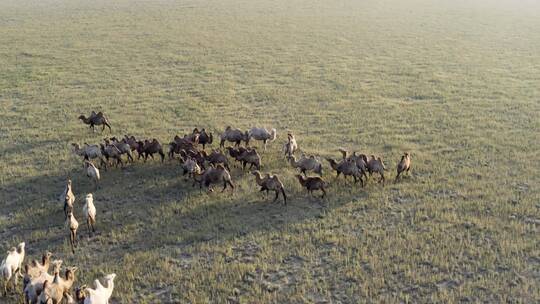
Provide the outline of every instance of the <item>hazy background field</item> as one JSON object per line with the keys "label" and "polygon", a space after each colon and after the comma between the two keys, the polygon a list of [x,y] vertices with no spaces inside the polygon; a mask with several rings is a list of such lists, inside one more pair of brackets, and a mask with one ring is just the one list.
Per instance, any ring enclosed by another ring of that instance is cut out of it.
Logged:
{"label": "hazy background field", "polygon": [[[87,284],[107,273],[117,272],[114,303],[220,303],[493,302],[540,303],[540,6],[534,1],[290,1],[205,1],[37,1],[1,0],[0,5],[0,248],[3,252],[20,241],[26,240],[29,258],[37,258],[45,249],[79,269],[76,285]],[[115,135],[131,134],[167,142],[176,134],[184,134],[196,126],[219,131],[229,124],[238,127],[264,126],[278,128],[278,139],[262,157],[264,169],[281,175],[290,197],[289,206],[271,204],[254,190],[253,177],[233,169],[233,178],[238,187],[234,194],[201,193],[182,180],[177,162],[135,164],[126,169],[103,172],[102,188],[93,193],[98,211],[98,235],[88,240],[86,228],[82,224],[80,245],[75,256],[70,253],[61,204],[57,200],[67,177],[73,178],[78,218],[81,222],[82,197],[92,189],[79,160],[70,153],[69,142],[96,143],[109,134],[93,134],[75,118],[94,109],[107,112]],[[325,162],[325,177],[331,184],[328,199],[308,198],[298,185],[279,151],[288,129],[294,132],[303,151],[338,158],[338,146],[384,157],[391,179],[402,151],[409,151],[413,158],[412,175],[401,182],[381,187],[372,181],[364,188],[334,180]],[[13,303],[18,297],[13,296],[0,302]]]}

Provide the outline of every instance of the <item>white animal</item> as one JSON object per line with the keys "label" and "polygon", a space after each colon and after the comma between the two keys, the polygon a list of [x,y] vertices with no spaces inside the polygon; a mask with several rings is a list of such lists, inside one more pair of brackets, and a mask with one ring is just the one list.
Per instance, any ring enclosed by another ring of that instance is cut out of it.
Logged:
{"label": "white animal", "polygon": [[103,286],[97,278],[94,282],[95,288],[96,289],[88,288],[85,289],[86,297],[83,304],[108,304],[108,300],[109,300],[112,294],[114,287],[114,280],[117,275],[113,273],[106,276],[105,281],[106,287]]}
{"label": "white animal", "polygon": [[305,175],[306,175],[306,171],[312,171],[322,176],[322,165],[320,161],[312,155],[311,154],[308,158],[304,155],[300,156],[302,157],[297,161],[294,155],[293,154],[290,158],[290,162],[293,167],[300,169],[301,172]]}
{"label": "white animal", "polygon": [[188,156],[187,160],[182,164],[183,174],[183,175],[187,174],[189,175],[185,178],[191,177],[193,178],[196,174],[200,174],[201,173],[201,169],[197,162],[195,160]]}
{"label": "white animal", "polygon": [[93,159],[97,158],[101,159],[102,157],[100,146],[96,145],[89,145],[85,143],[83,147],[82,148],[76,143],[71,143],[73,151],[74,154],[85,157],[83,158],[86,159]]}
{"label": "white animal", "polygon": [[64,279],[61,277],[59,273],[56,273],[52,282],[46,280],[43,285],[43,290],[38,298],[38,303],[56,304],[61,303],[64,296],[70,291],[73,284],[75,280],[75,273],[78,267],[69,267],[66,271]]}
{"label": "white animal", "polygon": [[59,201],[61,202],[65,202],[65,198],[68,197],[69,197],[71,205],[72,204],[73,204],[75,200],[75,197],[72,191],[72,182],[69,178],[67,181],[67,183],[65,189],[59,197]]}
{"label": "white animal", "polygon": [[13,278],[14,282],[14,288],[17,284],[17,275],[22,276],[21,271],[22,264],[24,260],[25,254],[25,242],[21,242],[16,248],[14,247],[9,250],[6,258],[2,262],[0,266],[0,272],[4,280],[4,294],[7,294],[7,289],[9,281]]}
{"label": "white animal", "polygon": [[286,155],[289,160],[293,155],[296,150],[298,150],[298,146],[294,136],[293,134],[289,132],[287,135],[288,136],[288,140],[287,143],[284,144],[283,149],[284,154]]}
{"label": "white animal", "polygon": [[86,175],[93,180],[95,184],[95,188],[97,188],[99,180],[100,180],[100,173],[98,169],[96,168],[94,164],[89,161],[86,161],[85,159],[84,164],[86,171]]}
{"label": "white animal", "polygon": [[53,275],[51,275],[46,272],[42,272],[36,277],[31,278],[30,282],[26,286],[24,290],[25,303],[37,303],[39,295],[42,293],[43,289],[44,282],[47,281],[52,283],[55,277],[59,274],[61,266],[63,262],[62,260],[52,260],[53,268]]}
{"label": "white animal", "polygon": [[76,247],[77,239],[77,230],[79,225],[78,222],[74,216],[72,212],[71,211],[68,215],[68,219],[66,221],[66,226],[69,228],[70,232],[70,243],[72,251],[72,253],[76,253],[75,252],[74,248]]}
{"label": "white animal", "polygon": [[93,196],[90,192],[85,199],[85,204],[83,207],[83,213],[85,217],[89,233],[90,233],[90,229],[91,227],[93,233],[95,233],[96,212],[96,210],[95,206],[93,202]]}
{"label": "white animal", "polygon": [[273,141],[276,139],[276,130],[277,129],[273,128],[269,131],[265,128],[261,128],[253,127],[248,132],[248,137],[249,139],[254,138],[252,139],[263,141],[264,145],[264,150],[266,150],[266,146],[268,140]]}

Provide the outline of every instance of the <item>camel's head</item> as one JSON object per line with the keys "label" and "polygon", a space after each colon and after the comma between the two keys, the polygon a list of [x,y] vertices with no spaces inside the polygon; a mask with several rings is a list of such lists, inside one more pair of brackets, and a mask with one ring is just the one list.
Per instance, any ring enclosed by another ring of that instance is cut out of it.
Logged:
{"label": "camel's head", "polygon": [[52,297],[51,299],[50,292],[50,288],[49,288],[51,284],[48,280],[45,280],[43,283],[42,288],[43,292],[39,295],[38,300],[39,303],[42,304],[53,304]]}
{"label": "camel's head", "polygon": [[274,128],[272,128],[270,133],[271,135],[271,136],[270,140],[273,141],[277,138],[277,130]]}
{"label": "camel's head", "polygon": [[65,278],[69,280],[74,279],[75,277],[75,273],[78,269],[78,267],[68,267],[65,272]]}
{"label": "camel's head", "polygon": [[18,244],[17,249],[17,253],[18,251],[20,253],[24,251],[25,247],[25,242],[22,242]]}
{"label": "camel's head", "polygon": [[198,143],[198,141],[199,143],[200,133],[193,133],[191,137],[191,141],[195,143]]}
{"label": "camel's head", "polygon": [[80,115],[78,118],[78,119],[83,120],[87,119],[86,118],[85,115]]}
{"label": "camel's head", "polygon": [[110,274],[106,276],[105,275],[105,279],[107,282],[111,282],[115,279],[116,275],[117,274],[114,273]]}
{"label": "camel's head", "polygon": [[75,291],[75,299],[80,302],[84,300],[86,297],[86,290],[87,286],[86,285],[82,285],[82,286],[76,288]]}

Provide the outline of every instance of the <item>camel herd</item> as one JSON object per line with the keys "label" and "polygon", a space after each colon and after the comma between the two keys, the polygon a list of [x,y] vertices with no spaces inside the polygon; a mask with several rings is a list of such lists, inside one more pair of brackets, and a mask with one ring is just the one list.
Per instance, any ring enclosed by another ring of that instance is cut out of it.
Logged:
{"label": "camel herd", "polygon": [[[138,139],[134,136],[125,135],[121,138],[114,137],[106,138],[101,143],[80,145],[72,142],[73,152],[83,158],[87,176],[94,180],[96,189],[100,178],[99,168],[106,170],[111,166],[123,166],[141,159],[145,161],[157,155],[163,163],[167,155],[169,159],[179,159],[183,174],[192,179],[194,183],[208,188],[213,184],[222,183],[225,190],[229,186],[234,190],[234,184],[231,179],[231,162],[238,163],[242,166],[242,170],[251,169],[261,170],[262,158],[256,147],[249,145],[253,141],[262,141],[263,151],[267,150],[267,144],[277,139],[277,130],[254,127],[246,131],[228,126],[220,135],[219,147],[207,152],[206,147],[213,144],[214,138],[213,133],[206,130],[195,128],[192,132],[181,137],[177,135],[165,146],[167,152],[161,142],[155,138]],[[362,188],[369,177],[374,173],[380,176],[379,181],[384,185],[386,168],[382,159],[373,155],[358,154],[354,152],[349,155],[348,151],[340,149],[342,156],[340,160],[325,158],[331,170],[336,171],[336,177],[342,175],[346,178],[351,175],[355,182],[360,181]],[[326,195],[325,187],[329,184],[323,180],[323,164],[319,158],[313,155],[307,155],[295,156],[299,149],[296,138],[292,132],[288,132],[286,141],[282,150],[289,164],[300,171],[304,175],[297,178],[299,183],[311,193],[315,190],[321,190]],[[109,121],[102,112],[97,113],[93,112],[87,119],[83,114],[79,117],[85,124],[89,124],[91,128],[96,125],[103,125],[102,133],[106,125],[110,129]],[[408,172],[411,164],[411,158],[409,153],[404,153],[397,167],[396,182],[403,172]],[[263,188],[273,189],[266,186],[266,181],[272,180],[271,184],[275,184],[274,179],[280,177],[268,173],[256,178],[256,183]],[[319,176],[307,176],[308,173],[314,173]],[[277,193],[284,193],[279,188]],[[230,146],[225,145],[230,142]]]}
{"label": "camel herd", "polygon": [[[101,177],[100,170],[107,170],[112,167],[122,167],[137,161],[146,162],[158,155],[160,161],[178,159],[185,181],[192,180],[192,186],[206,187],[210,193],[213,185],[222,185],[224,191],[229,187],[234,192],[235,186],[231,176],[231,167],[239,165],[243,173],[247,168],[255,178],[254,182],[261,192],[274,192],[274,203],[282,195],[283,203],[287,204],[286,187],[278,175],[261,171],[268,143],[277,140],[277,130],[254,127],[246,131],[228,126],[220,135],[219,148],[207,149],[214,141],[213,133],[203,129],[195,128],[191,133],[181,136],[177,135],[164,147],[157,138],[141,138],[125,135],[121,138],[114,137],[106,138],[102,142],[94,144],[71,144],[73,153],[81,158],[85,173],[92,181],[97,191]],[[24,264],[25,242],[9,250],[0,267],[0,273],[4,280],[4,294],[7,294],[9,283],[17,287],[17,277],[23,276],[23,292],[25,303],[82,303],[86,304],[107,303],[113,292],[115,274],[106,275],[104,287],[98,280],[94,281],[95,289],[83,285],[76,289],[74,298],[71,291],[77,267],[67,267],[63,278],[60,274],[62,260],[50,261],[52,254],[48,252],[44,253],[41,262],[34,260],[30,263]],[[299,154],[299,148],[295,135],[291,132],[287,132],[287,140],[283,143],[282,150],[285,163],[299,171],[295,176],[299,183],[310,195],[315,191],[321,191],[323,199],[327,194],[328,182],[323,179],[323,164],[318,156]],[[336,172],[336,178],[342,175],[346,178],[351,176],[356,184],[359,180],[363,188],[372,174],[380,175],[378,181],[384,186],[386,166],[380,156],[361,154],[340,149],[341,159],[325,158],[331,170]],[[75,195],[73,193],[71,180],[68,180],[59,198],[64,204],[65,225],[69,232],[69,244],[74,255],[77,245],[77,234],[79,224],[74,214]],[[86,196],[82,212],[90,235],[95,232],[96,218],[96,208],[93,200],[93,196],[90,192]],[[102,126],[102,132],[107,128],[112,132],[108,118],[101,112],[93,112],[87,117],[81,114],[78,118],[95,132],[95,126]],[[405,173],[409,173],[411,166],[411,155],[405,152],[397,164],[395,182]],[[262,142],[264,154],[259,153],[258,149],[250,145],[253,140]],[[48,274],[49,264],[53,264],[53,274]]]}

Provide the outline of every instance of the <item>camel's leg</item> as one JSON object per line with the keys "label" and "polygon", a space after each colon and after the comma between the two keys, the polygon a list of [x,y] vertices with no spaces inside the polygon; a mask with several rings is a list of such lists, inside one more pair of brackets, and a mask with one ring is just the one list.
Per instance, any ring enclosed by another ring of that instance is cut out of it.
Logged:
{"label": "camel's leg", "polygon": [[100,157],[100,166],[104,168],[106,171],[107,169],[107,165],[102,157],[101,159]]}
{"label": "camel's leg", "polygon": [[7,296],[7,292],[8,286],[9,281],[7,280],[3,280],[3,286],[4,284],[3,293],[4,297]]}
{"label": "camel's leg", "polygon": [[161,161],[163,164],[165,156],[163,151],[162,150],[158,151],[158,152],[161,157]]}
{"label": "camel's leg", "polygon": [[73,255],[75,253],[74,246],[74,231],[72,230],[70,230],[70,243]]}
{"label": "camel's leg", "polygon": [[234,188],[235,188],[233,183],[229,180],[227,182],[231,188],[234,193]]}
{"label": "camel's leg", "polygon": [[222,192],[224,192],[226,190],[227,186],[227,181],[224,181],[223,183],[223,187]]}

